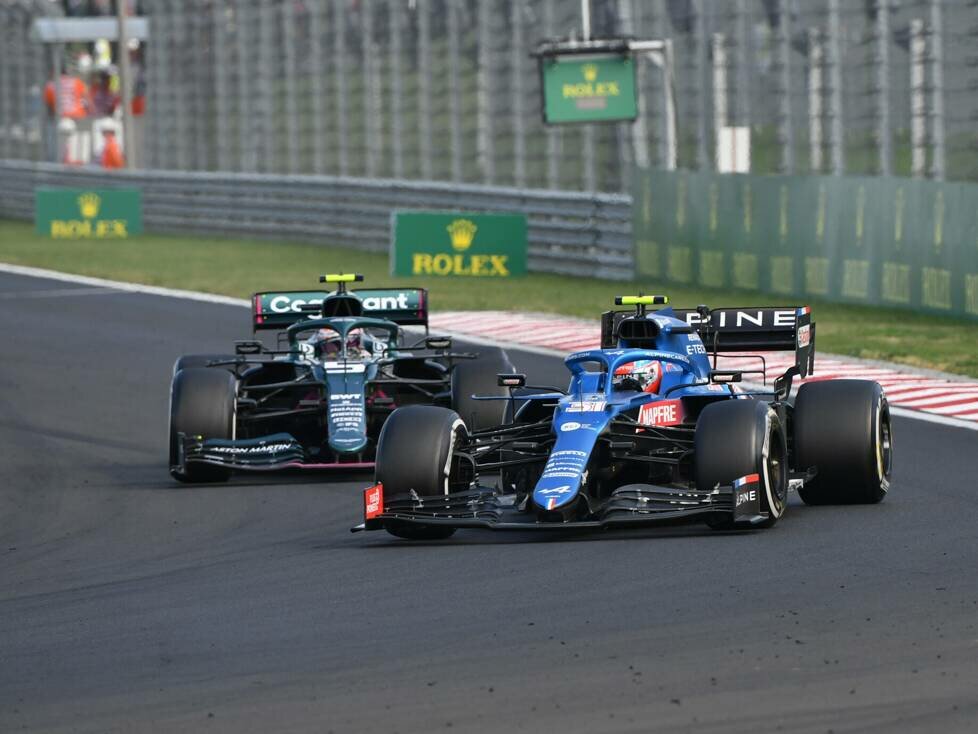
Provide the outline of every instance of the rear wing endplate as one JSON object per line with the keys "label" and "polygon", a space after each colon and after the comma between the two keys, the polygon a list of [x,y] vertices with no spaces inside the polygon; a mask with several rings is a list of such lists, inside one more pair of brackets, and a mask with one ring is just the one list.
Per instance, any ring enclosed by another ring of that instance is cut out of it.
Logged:
{"label": "rear wing endplate", "polygon": [[[252,300],[252,312],[253,330],[282,330],[299,321],[319,317],[322,300],[333,293],[327,291],[278,291],[255,293]],[[428,325],[427,290],[422,288],[406,288],[402,289],[362,289],[349,292],[363,300],[364,315],[386,319],[400,325]]]}

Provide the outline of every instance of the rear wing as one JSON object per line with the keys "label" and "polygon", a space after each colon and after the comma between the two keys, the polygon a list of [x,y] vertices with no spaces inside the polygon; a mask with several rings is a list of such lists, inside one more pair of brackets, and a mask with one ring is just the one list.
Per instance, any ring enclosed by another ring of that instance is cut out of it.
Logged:
{"label": "rear wing", "polygon": [[798,376],[805,378],[814,368],[815,325],[811,320],[810,307],[722,308],[710,310],[707,318],[694,309],[674,309],[675,317],[684,321],[697,331],[708,351],[713,353],[740,352],[795,351]]}
{"label": "rear wing", "polygon": [[[323,299],[330,295],[331,291],[277,291],[255,293],[252,300],[253,330],[282,330],[299,321],[319,317]],[[386,319],[400,325],[421,325],[427,328],[428,323],[427,302],[427,290],[422,288],[406,288],[402,289],[362,289],[349,292],[362,299],[365,315]]]}
{"label": "rear wing", "polygon": [[[695,309],[673,309],[673,315],[678,319],[686,322],[701,338],[708,352],[713,353],[735,352],[750,353],[773,351],[795,351],[797,374],[803,378],[814,370],[815,325],[811,320],[810,307],[792,307],[719,308],[701,312]],[[635,317],[635,311],[608,311],[602,317],[602,348],[613,348],[617,346],[618,328],[622,319]]]}

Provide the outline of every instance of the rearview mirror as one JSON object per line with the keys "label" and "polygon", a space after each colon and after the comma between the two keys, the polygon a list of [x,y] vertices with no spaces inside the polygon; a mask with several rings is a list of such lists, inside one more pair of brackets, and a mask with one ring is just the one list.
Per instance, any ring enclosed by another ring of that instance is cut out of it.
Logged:
{"label": "rearview mirror", "polygon": [[517,388],[525,386],[526,382],[526,374],[511,374],[503,373],[497,375],[498,383],[499,386],[513,388]]}
{"label": "rearview mirror", "polygon": [[425,340],[425,345],[427,349],[436,350],[446,350],[451,348],[452,344],[452,338],[445,336],[446,337],[439,336],[437,337],[427,337]]}

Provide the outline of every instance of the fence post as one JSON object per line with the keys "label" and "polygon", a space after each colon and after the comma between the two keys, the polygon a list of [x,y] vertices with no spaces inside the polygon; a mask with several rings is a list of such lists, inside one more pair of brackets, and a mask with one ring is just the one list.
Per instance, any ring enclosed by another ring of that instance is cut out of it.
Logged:
{"label": "fence post", "polygon": [[513,142],[513,184],[519,187],[526,187],[526,132],[524,106],[525,95],[524,80],[525,75],[524,64],[525,50],[523,20],[523,2],[510,2],[512,34],[510,39],[511,57],[511,71]]}
{"label": "fence post", "polygon": [[910,57],[911,127],[911,172],[914,177],[921,177],[925,176],[926,158],[926,118],[925,87],[926,43],[924,33],[924,23],[922,19],[916,18],[910,21]]}
{"label": "fence post", "polygon": [[308,4],[310,44],[310,79],[312,144],[313,156],[313,173],[322,174],[326,171],[325,121],[325,97],[323,81],[324,72],[322,35],[323,31],[322,16],[323,10],[321,0],[314,0]]}
{"label": "fence post", "polygon": [[945,155],[944,73],[943,33],[942,0],[930,0],[931,20],[931,52],[930,56],[931,66],[931,128],[932,142],[931,177],[937,180],[944,180],[946,168]]}
{"label": "fence post", "polygon": [[295,44],[296,30],[294,4],[290,2],[284,2],[281,7],[281,25],[284,50],[284,75],[286,138],[286,151],[288,172],[294,174],[299,171],[299,136],[296,73],[296,56]]}
{"label": "fence post", "polygon": [[779,73],[780,88],[778,91],[780,96],[778,134],[781,145],[781,156],[779,172],[783,174],[793,174],[795,169],[795,159],[792,105],[791,58],[791,8],[790,0],[778,0],[778,11],[779,24],[777,41],[778,45]]}
{"label": "fence post", "polygon": [[462,162],[461,105],[461,94],[459,78],[459,67],[461,63],[459,41],[460,29],[458,0],[447,0],[448,70],[450,141],[451,139],[451,179],[457,183],[463,179]]}
{"label": "fence post", "polygon": [[[749,24],[750,16],[745,0],[737,0],[735,11],[737,15],[736,24],[736,87],[734,97],[736,108],[733,124],[737,126],[747,126],[750,130],[752,117],[752,88],[750,68],[751,64],[751,41]],[[748,149],[748,170],[752,170],[750,149]]]}
{"label": "fence post", "polygon": [[360,5],[361,27],[361,45],[363,80],[362,106],[364,117],[365,170],[368,177],[377,177],[379,159],[383,152],[383,132],[378,73],[378,63],[373,22],[373,0],[362,0]]}
{"label": "fence post", "polygon": [[808,88],[809,126],[809,168],[812,173],[822,172],[823,164],[822,87],[823,53],[819,28],[813,27],[808,30],[809,71]]}
{"label": "fence post", "polygon": [[169,0],[168,7],[170,17],[169,28],[170,33],[168,38],[170,66],[167,70],[166,83],[169,90],[168,108],[172,121],[170,125],[163,125],[170,131],[169,138],[170,143],[165,157],[171,162],[169,167],[187,171],[187,153],[185,143],[187,132],[186,124],[187,107],[183,92],[185,91],[186,79],[180,58],[178,40],[186,35],[185,25],[183,21],[182,0]]}
{"label": "fence post", "polygon": [[267,173],[275,170],[274,150],[277,150],[274,125],[275,101],[274,76],[272,72],[274,61],[274,31],[276,19],[273,6],[268,3],[260,3],[259,8],[259,40],[258,49],[259,59],[257,75],[260,92],[260,112],[258,116],[260,141],[260,170]]}
{"label": "fence post", "polygon": [[14,149],[10,133],[13,123],[11,112],[12,108],[13,85],[10,79],[10,60],[9,56],[10,42],[9,36],[13,31],[14,23],[13,19],[14,7],[0,4],[0,127],[3,131],[2,146],[2,158],[12,158]]}
{"label": "fence post", "polygon": [[348,117],[347,110],[348,100],[346,66],[346,29],[345,25],[346,15],[346,3],[342,0],[333,0],[332,12],[334,92],[333,99],[335,104],[337,133],[335,144],[338,157],[339,174],[345,176],[349,174],[348,139]]}
{"label": "fence post", "polygon": [[390,47],[389,66],[391,97],[391,138],[393,157],[393,176],[397,179],[404,178],[402,106],[402,90],[403,78],[401,73],[402,55],[402,38],[403,26],[402,3],[398,0],[389,0]]}
{"label": "fence post", "polygon": [[193,167],[199,170],[208,170],[211,166],[211,153],[210,136],[212,129],[209,111],[210,96],[207,87],[207,74],[212,71],[213,59],[208,59],[206,53],[209,43],[207,23],[210,15],[201,12],[196,8],[187,8],[191,32],[190,39],[190,54],[193,61],[193,69],[191,73],[193,122],[192,131],[194,156]]}
{"label": "fence post", "polygon": [[238,126],[238,159],[237,170],[245,172],[255,172],[258,166],[256,139],[256,112],[253,93],[254,81],[249,72],[249,30],[251,26],[248,16],[246,0],[235,0],[234,10],[236,18],[235,31],[236,62],[237,66],[236,79]]}
{"label": "fence post", "polygon": [[712,60],[713,66],[712,75],[714,125],[714,170],[721,170],[721,141],[722,131],[728,124],[727,57],[724,34],[717,33],[712,36]]}
{"label": "fence post", "polygon": [[216,168],[221,171],[230,170],[228,151],[230,132],[229,134],[227,40],[227,29],[225,17],[226,7],[223,2],[216,2],[211,8],[211,13],[214,32],[213,34],[214,50],[213,62],[214,68],[214,95],[216,126],[215,144],[216,150]]}
{"label": "fence post", "polygon": [[418,45],[418,71],[420,88],[417,103],[419,142],[419,150],[421,162],[421,177],[425,180],[432,180],[434,176],[433,171],[432,129],[431,118],[433,111],[431,102],[432,98],[431,89],[431,30],[430,17],[431,9],[429,0],[416,0],[416,10],[418,17],[419,32]]}
{"label": "fence post", "polygon": [[877,125],[876,136],[878,155],[878,173],[884,177],[892,174],[892,134],[890,128],[890,116],[889,101],[890,63],[889,46],[890,42],[889,7],[889,0],[875,0],[876,16],[876,41],[875,45]]}
{"label": "fence post", "polygon": [[478,97],[477,104],[478,126],[478,139],[477,152],[484,183],[493,184],[495,180],[494,146],[492,116],[492,68],[493,56],[491,48],[492,41],[490,0],[478,0],[478,70],[477,77]]}
{"label": "fence post", "polygon": [[[559,166],[561,150],[561,133],[558,127],[551,125],[546,125],[547,159],[547,187],[552,190],[559,188]],[[552,38],[556,35],[555,0],[545,0],[543,8],[543,17],[544,33],[547,38]]]}
{"label": "fence post", "polygon": [[829,108],[832,164],[833,174],[842,175],[845,170],[845,141],[843,124],[842,85],[840,39],[841,30],[840,21],[839,0],[828,0],[829,16],[828,47],[828,60],[830,83]]}
{"label": "fence post", "polygon": [[696,124],[697,138],[696,142],[697,160],[697,168],[704,171],[710,168],[709,163],[710,159],[707,150],[707,128],[705,96],[705,91],[707,83],[707,50],[708,40],[706,31],[705,0],[700,0],[694,5],[690,5],[695,15],[695,89],[697,125]]}
{"label": "fence post", "polygon": [[[630,168],[627,155],[627,148],[629,141],[632,149],[632,161],[636,167],[649,167],[649,150],[645,77],[647,62],[639,55],[632,59],[635,64],[636,86],[638,97],[638,117],[630,126],[630,135],[626,135],[629,125],[618,125],[619,137],[619,165],[621,177],[620,189],[626,192],[630,186]],[[620,33],[625,36],[639,37],[636,11],[631,0],[619,0]]]}

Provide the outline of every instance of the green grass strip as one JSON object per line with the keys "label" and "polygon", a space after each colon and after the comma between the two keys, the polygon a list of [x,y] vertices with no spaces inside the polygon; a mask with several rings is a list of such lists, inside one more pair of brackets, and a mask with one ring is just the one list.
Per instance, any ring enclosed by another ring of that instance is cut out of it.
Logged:
{"label": "green grass strip", "polygon": [[[520,279],[423,278],[391,278],[386,255],[365,253],[347,248],[289,242],[240,240],[207,237],[146,235],[128,240],[53,240],[36,235],[31,224],[0,220],[0,261],[98,277],[243,297],[260,290],[316,288],[322,272],[361,272],[372,287],[417,285],[429,288],[432,310],[510,310],[545,312],[595,319],[612,306],[615,295],[667,294],[674,306],[687,307],[703,303],[711,306],[798,305],[800,299],[741,292],[683,287],[647,281],[626,283],[536,273]],[[818,327],[818,350],[870,359],[879,359],[978,377],[978,323],[896,310],[824,303],[810,300]]]}

